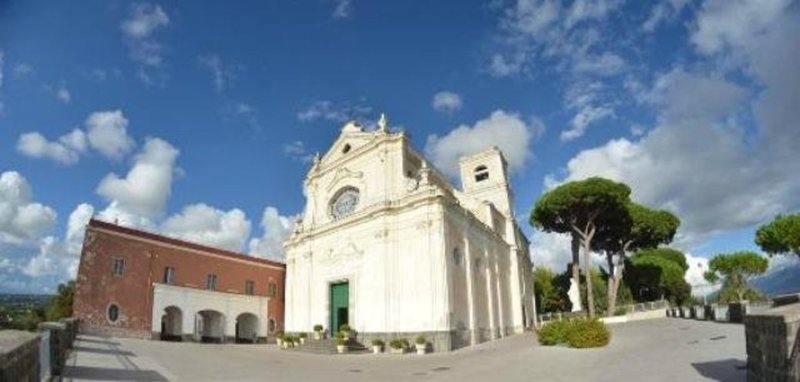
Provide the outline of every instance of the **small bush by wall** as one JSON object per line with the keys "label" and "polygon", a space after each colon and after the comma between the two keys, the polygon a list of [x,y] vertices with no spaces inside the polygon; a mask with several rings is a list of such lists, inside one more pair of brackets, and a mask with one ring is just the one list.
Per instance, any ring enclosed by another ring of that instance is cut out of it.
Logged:
{"label": "small bush by wall", "polygon": [[589,348],[606,346],[610,341],[611,335],[606,325],[598,320],[580,319],[575,320],[554,322],[548,324],[538,331],[538,339],[541,345],[549,346],[563,343],[574,348]]}

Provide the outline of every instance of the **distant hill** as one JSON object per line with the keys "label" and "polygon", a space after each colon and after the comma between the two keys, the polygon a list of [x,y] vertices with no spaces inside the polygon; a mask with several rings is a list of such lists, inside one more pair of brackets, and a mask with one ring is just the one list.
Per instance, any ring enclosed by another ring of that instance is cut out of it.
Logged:
{"label": "distant hill", "polygon": [[749,281],[751,285],[766,294],[772,296],[782,294],[796,292],[800,292],[800,261],[794,261],[771,271],[764,275],[754,278]]}

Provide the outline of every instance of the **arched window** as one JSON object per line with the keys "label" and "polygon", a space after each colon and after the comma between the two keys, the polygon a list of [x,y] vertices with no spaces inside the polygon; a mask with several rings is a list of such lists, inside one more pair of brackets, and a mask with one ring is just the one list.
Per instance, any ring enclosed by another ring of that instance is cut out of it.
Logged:
{"label": "arched window", "polygon": [[452,255],[453,259],[453,263],[457,266],[460,266],[462,262],[462,255],[460,249],[457,247],[453,249]]}
{"label": "arched window", "polygon": [[481,165],[477,167],[474,169],[475,179],[476,182],[480,182],[485,180],[489,178],[489,173],[488,169],[485,165]]}
{"label": "arched window", "polygon": [[116,304],[112,304],[108,306],[107,314],[108,320],[113,323],[117,321],[119,317],[119,308]]}

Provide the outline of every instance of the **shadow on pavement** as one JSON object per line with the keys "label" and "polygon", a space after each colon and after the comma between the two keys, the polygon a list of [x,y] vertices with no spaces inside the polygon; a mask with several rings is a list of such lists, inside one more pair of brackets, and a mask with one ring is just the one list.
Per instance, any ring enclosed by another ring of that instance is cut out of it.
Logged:
{"label": "shadow on pavement", "polygon": [[72,379],[91,380],[114,381],[169,381],[157,371],[151,370],[140,370],[118,369],[96,367],[74,366],[65,369],[63,377],[66,380]]}
{"label": "shadow on pavement", "polygon": [[746,361],[730,358],[730,359],[715,361],[696,363],[692,363],[692,365],[697,371],[701,375],[707,378],[717,381],[722,381],[726,382],[731,381],[746,381]]}
{"label": "shadow on pavement", "polygon": [[124,351],[112,349],[93,348],[81,346],[74,346],[73,350],[75,351],[102,354],[117,356],[135,356],[135,354],[129,351]]}

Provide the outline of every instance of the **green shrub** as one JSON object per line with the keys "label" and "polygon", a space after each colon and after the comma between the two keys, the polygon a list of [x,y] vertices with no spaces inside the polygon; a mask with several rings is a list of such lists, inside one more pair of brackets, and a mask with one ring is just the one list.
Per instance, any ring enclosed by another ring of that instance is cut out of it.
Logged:
{"label": "green shrub", "polygon": [[299,338],[307,338],[307,333],[304,332],[299,334]]}
{"label": "green shrub", "polygon": [[544,325],[538,332],[538,337],[539,343],[546,346],[550,346],[560,344],[566,344],[574,348],[582,348],[601,347],[607,345],[610,341],[611,335],[605,324],[598,320],[578,319],[554,322]]}
{"label": "green shrub", "polygon": [[569,329],[566,334],[566,340],[570,347],[577,348],[589,348],[606,346],[610,341],[611,336],[610,332],[604,323],[598,320],[582,320],[574,320],[569,326]]}
{"label": "green shrub", "polygon": [[372,346],[379,346],[383,347],[385,342],[379,339],[373,339],[371,342]]}
{"label": "green shrub", "polygon": [[407,348],[408,346],[408,341],[405,339],[397,339],[397,338],[390,341],[390,347],[394,349],[400,349]]}
{"label": "green shrub", "polygon": [[316,332],[322,332],[323,330],[323,326],[319,324],[315,325],[314,324],[313,330]]}
{"label": "green shrub", "polygon": [[569,325],[569,321],[556,321],[545,324],[542,328],[538,330],[538,339],[539,343],[546,346],[550,346],[566,342],[566,334]]}
{"label": "green shrub", "polygon": [[340,337],[338,339],[337,337],[336,343],[338,346],[342,346],[347,345],[348,340],[346,338]]}
{"label": "green shrub", "polygon": [[349,332],[351,329],[349,325],[348,324],[344,324],[340,326],[339,330],[342,332]]}
{"label": "green shrub", "polygon": [[426,344],[427,341],[425,336],[421,335],[417,337],[415,341],[416,344],[422,345]]}

